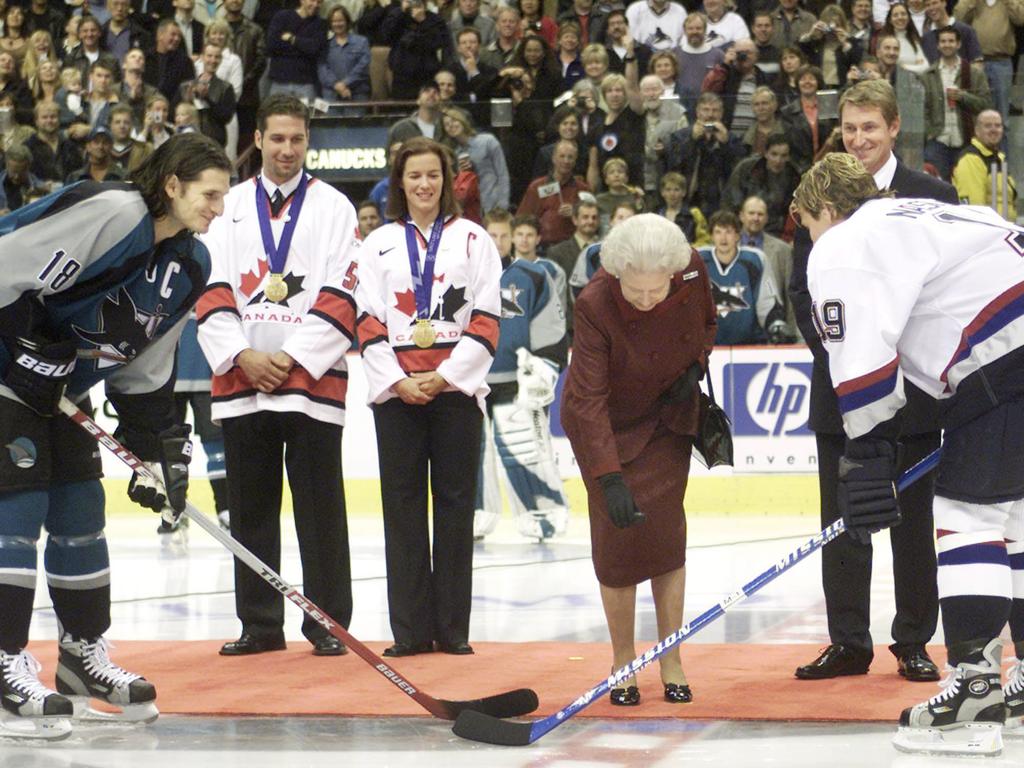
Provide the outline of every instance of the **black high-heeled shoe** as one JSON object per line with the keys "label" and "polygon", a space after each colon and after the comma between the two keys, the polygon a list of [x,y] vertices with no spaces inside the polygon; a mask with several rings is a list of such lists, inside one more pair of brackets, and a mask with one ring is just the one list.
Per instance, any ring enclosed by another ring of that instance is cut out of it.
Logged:
{"label": "black high-heeled shoe", "polygon": [[674,703],[688,703],[692,702],[693,698],[691,690],[689,686],[685,684],[664,683],[664,698],[667,702]]}
{"label": "black high-heeled shoe", "polygon": [[618,706],[637,706],[640,702],[640,692],[636,686],[630,686],[623,688],[615,688],[610,690],[609,695],[610,704]]}

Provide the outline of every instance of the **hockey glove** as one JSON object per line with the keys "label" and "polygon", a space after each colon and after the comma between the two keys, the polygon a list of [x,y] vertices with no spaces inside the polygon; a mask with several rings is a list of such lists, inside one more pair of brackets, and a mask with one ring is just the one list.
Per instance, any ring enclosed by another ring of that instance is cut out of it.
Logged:
{"label": "hockey glove", "polygon": [[603,475],[598,478],[604,493],[606,505],[610,519],[617,528],[624,529],[643,522],[647,518],[637,507],[632,494],[623,481],[621,473],[616,472]]}
{"label": "hockey glove", "polygon": [[783,321],[776,321],[769,326],[767,332],[769,343],[773,345],[791,343],[792,339],[787,332],[786,326]]}
{"label": "hockey glove", "polygon": [[144,462],[147,469],[155,476],[156,480],[134,472],[129,484],[128,495],[133,501],[160,514],[166,522],[173,524],[185,509],[188,480],[188,467],[192,454],[192,444],[189,438],[191,427],[185,424],[166,429],[157,436],[161,460]]}
{"label": "hockey glove", "polygon": [[870,543],[871,534],[900,523],[901,519],[895,484],[898,474],[897,445],[885,440],[869,439],[847,441],[845,454],[839,461],[838,505],[848,533],[858,542],[866,545]]}
{"label": "hockey glove", "polygon": [[70,340],[52,342],[46,339],[17,337],[5,339],[10,359],[4,382],[24,404],[41,416],[49,417],[57,413],[59,401],[64,394],[70,374],[74,370],[76,359],[76,344]]}
{"label": "hockey glove", "polygon": [[667,404],[676,404],[686,402],[691,399],[699,381],[703,374],[703,370],[699,362],[694,362],[689,368],[672,383],[669,388],[658,397],[661,402]]}
{"label": "hockey glove", "polygon": [[517,351],[517,381],[518,389],[515,401],[517,407],[528,410],[537,410],[545,407],[553,402],[559,373],[556,368],[545,359],[535,356],[521,346]]}

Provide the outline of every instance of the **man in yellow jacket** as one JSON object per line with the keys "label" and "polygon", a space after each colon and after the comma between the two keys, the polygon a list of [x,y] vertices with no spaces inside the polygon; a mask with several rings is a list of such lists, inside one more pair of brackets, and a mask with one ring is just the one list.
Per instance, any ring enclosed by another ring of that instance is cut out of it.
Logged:
{"label": "man in yellow jacket", "polygon": [[1004,133],[1002,117],[997,110],[984,110],[976,118],[974,135],[969,146],[964,151],[953,172],[952,181],[962,202],[970,204],[990,206],[1010,221],[1016,221],[1016,192],[1015,183],[1006,168],[1006,155],[998,150]]}

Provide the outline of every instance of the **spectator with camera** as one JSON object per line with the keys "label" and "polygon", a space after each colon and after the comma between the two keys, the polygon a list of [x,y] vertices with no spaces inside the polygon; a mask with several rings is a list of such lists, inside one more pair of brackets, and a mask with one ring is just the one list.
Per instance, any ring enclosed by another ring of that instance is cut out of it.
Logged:
{"label": "spectator with camera", "polygon": [[506,82],[505,92],[513,92],[521,89],[522,76],[524,72],[531,76],[531,95],[537,99],[551,101],[562,93],[562,76],[560,66],[544,38],[531,33],[521,40],[519,49],[513,58],[512,65],[503,69],[498,73]]}
{"label": "spectator with camera", "polygon": [[146,103],[146,110],[141,131],[135,137],[149,144],[155,149],[167,141],[173,135],[174,130],[170,120],[170,102],[161,94],[157,93]]}
{"label": "spectator with camera", "polygon": [[757,87],[767,84],[768,76],[757,67],[757,47],[752,39],[744,39],[735,43],[725,54],[723,61],[714,67],[706,76],[703,85],[703,91],[721,95],[724,104],[723,121],[732,135],[738,138],[743,136],[749,127],[756,123],[751,103],[753,93]]}
{"label": "spectator with camera", "polygon": [[438,14],[428,10],[423,0],[403,0],[392,4],[382,22],[382,36],[391,49],[388,56],[388,62],[391,72],[391,96],[396,99],[413,99],[421,86],[432,80],[434,76],[454,55],[451,35],[443,19]]}
{"label": "spectator with camera", "polygon": [[557,23],[548,16],[544,15],[541,0],[520,0],[514,3],[520,14],[520,37],[524,38],[528,35],[535,34],[544,38],[549,47],[555,47],[557,40]]}
{"label": "spectator with camera", "polygon": [[806,55],[808,63],[821,68],[825,86],[831,88],[841,88],[845,86],[849,69],[858,63],[862,55],[862,49],[859,41],[850,36],[846,16],[841,7],[837,5],[827,5],[821,12],[820,19],[812,26],[811,30],[800,38],[799,45]]}
{"label": "spectator with camera", "polygon": [[721,207],[722,193],[734,166],[743,156],[743,145],[738,139],[731,136],[723,121],[723,105],[720,97],[713,93],[705,93],[697,100],[696,119],[692,126],[671,134],[667,143],[664,157],[663,170],[680,172],[688,181],[686,196],[690,204],[698,207],[707,219]]}

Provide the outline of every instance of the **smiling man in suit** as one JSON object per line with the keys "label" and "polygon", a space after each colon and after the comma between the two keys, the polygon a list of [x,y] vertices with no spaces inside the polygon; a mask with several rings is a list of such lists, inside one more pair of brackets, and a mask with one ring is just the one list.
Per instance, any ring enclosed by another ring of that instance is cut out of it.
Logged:
{"label": "smiling man in suit", "polygon": [[[938,605],[932,507],[935,479],[928,475],[898,495],[903,523],[891,529],[896,608],[890,650],[897,657],[899,674],[911,681],[937,681],[939,671],[924,649],[936,630]],[[872,546],[843,535],[823,550],[822,575],[831,643],[815,661],[795,670],[800,679],[822,679],[866,673],[874,655],[870,631],[870,593]],[[858,158],[882,189],[889,189],[901,198],[929,198],[956,205],[957,193],[950,184],[906,166],[892,153],[901,125],[894,89],[886,80],[869,80],[855,84],[843,94],[839,106],[843,141],[846,151]],[[827,357],[812,320],[806,270],[811,243],[807,230],[798,228],[795,240],[791,293],[799,329],[815,355],[811,391],[809,426],[816,436],[822,523],[826,527],[840,517],[838,498],[839,462],[846,446],[837,398],[830,379]],[[908,383],[900,437],[901,473],[940,446],[937,402]],[[893,253],[893,258],[914,258],[910,253]]]}

